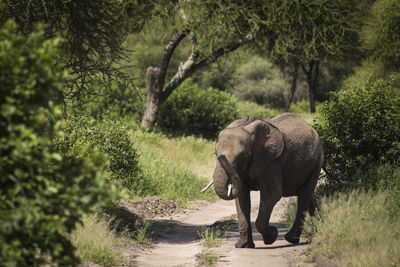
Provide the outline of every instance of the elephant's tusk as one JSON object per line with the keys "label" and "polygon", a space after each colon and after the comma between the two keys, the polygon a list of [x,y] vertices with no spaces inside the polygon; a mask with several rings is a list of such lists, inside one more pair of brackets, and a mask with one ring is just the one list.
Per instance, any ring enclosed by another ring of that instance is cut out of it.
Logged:
{"label": "elephant's tusk", "polygon": [[228,197],[230,197],[232,192],[232,184],[229,184],[228,187]]}
{"label": "elephant's tusk", "polygon": [[210,188],[214,181],[212,180],[206,187],[201,190],[201,192],[203,192],[207,190],[209,188]]}

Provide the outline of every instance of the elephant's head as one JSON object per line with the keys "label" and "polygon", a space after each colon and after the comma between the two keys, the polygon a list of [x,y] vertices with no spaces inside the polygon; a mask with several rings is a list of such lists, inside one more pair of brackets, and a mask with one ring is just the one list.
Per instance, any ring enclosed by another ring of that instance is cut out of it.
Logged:
{"label": "elephant's head", "polygon": [[269,164],[281,155],[284,147],[284,140],[281,132],[274,126],[270,123],[264,120],[251,117],[247,117],[231,124],[227,128],[220,132],[216,146],[217,162],[213,177],[214,189],[218,196],[223,199],[228,200],[236,198],[241,191],[242,185],[243,174],[248,170],[249,166],[255,167],[260,166],[264,166]]}

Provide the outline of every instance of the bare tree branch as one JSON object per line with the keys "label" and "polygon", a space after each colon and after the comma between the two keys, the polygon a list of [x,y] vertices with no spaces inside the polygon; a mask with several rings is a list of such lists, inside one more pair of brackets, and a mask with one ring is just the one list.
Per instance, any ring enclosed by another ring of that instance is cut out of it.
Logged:
{"label": "bare tree branch", "polygon": [[[206,57],[197,63],[195,63],[196,59],[199,54],[197,50],[192,50],[192,52],[188,59],[183,63],[180,66],[177,72],[162,92],[161,103],[165,101],[177,86],[178,86],[188,77],[198,70],[214,62],[217,58],[235,50],[247,42],[240,41],[240,42],[231,45],[214,51],[212,54]],[[194,46],[193,42],[191,46]]]}
{"label": "bare tree branch", "polygon": [[172,55],[173,55],[174,51],[181,41],[187,36],[187,32],[185,31],[180,31],[173,35],[173,36],[169,42],[164,50],[160,65],[159,66],[160,73],[159,80],[159,84],[164,84],[167,69]]}

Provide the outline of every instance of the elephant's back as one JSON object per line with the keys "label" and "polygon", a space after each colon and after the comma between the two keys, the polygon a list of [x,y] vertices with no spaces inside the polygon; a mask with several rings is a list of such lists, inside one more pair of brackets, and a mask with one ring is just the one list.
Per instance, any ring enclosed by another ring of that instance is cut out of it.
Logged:
{"label": "elephant's back", "polygon": [[310,145],[315,143],[316,147],[320,142],[319,136],[316,131],[306,122],[302,119],[296,115],[292,113],[284,113],[271,119],[272,124],[276,127],[282,132],[285,137],[286,141],[291,144],[306,145]]}
{"label": "elephant's back", "polygon": [[[323,153],[320,139],[316,131],[305,121],[292,113],[284,113],[272,119],[271,120],[273,124],[284,134],[285,146],[284,153],[282,154],[283,174],[283,188],[285,187],[285,183],[293,185],[301,185],[316,169],[321,167],[323,159]],[[290,195],[291,195],[291,192],[286,192]],[[286,191],[285,188],[282,191]]]}

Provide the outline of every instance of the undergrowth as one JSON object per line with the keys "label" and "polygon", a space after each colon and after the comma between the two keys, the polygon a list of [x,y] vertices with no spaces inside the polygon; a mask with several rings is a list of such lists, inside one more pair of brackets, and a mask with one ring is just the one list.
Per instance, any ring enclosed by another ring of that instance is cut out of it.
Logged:
{"label": "undergrowth", "polygon": [[143,197],[149,195],[155,195],[171,199],[183,206],[188,206],[191,201],[198,199],[212,200],[215,199],[212,189],[202,193],[200,191],[208,182],[212,177],[212,172],[215,165],[215,161],[213,153],[213,143],[200,138],[189,137],[173,138],[168,138],[164,135],[153,133],[144,133],[136,130],[133,134],[134,142],[139,154],[139,166],[142,171],[141,178],[141,187],[134,193],[136,196]]}
{"label": "undergrowth", "polygon": [[391,213],[390,205],[392,197],[388,191],[366,192],[357,190],[347,194],[343,193],[327,198],[322,199],[321,209],[319,213],[316,217],[306,217],[304,228],[304,235],[308,240],[312,240],[310,256],[315,257],[322,255],[332,260],[340,266],[394,266],[400,262],[400,218],[399,213],[395,214]]}
{"label": "undergrowth", "polygon": [[71,240],[76,249],[76,255],[80,257],[82,260],[99,264],[103,266],[122,266],[125,262],[121,249],[117,244],[117,240],[115,237],[115,232],[109,228],[111,223],[95,214],[87,214],[83,216],[83,224],[78,226],[71,234]]}

